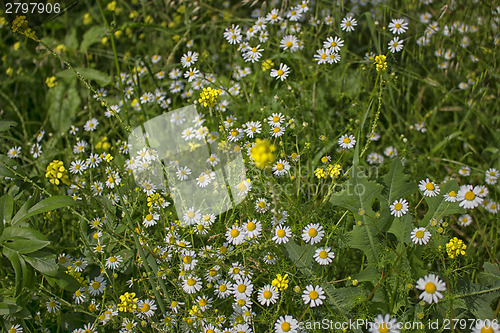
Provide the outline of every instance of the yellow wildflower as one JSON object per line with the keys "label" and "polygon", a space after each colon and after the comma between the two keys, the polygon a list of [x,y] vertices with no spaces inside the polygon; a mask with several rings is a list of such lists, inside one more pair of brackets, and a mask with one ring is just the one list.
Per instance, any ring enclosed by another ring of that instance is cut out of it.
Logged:
{"label": "yellow wildflower", "polygon": [[287,289],[288,287],[289,280],[288,279],[288,274],[286,274],[283,276],[280,275],[282,274],[277,274],[276,279],[275,278],[272,282],[272,285],[276,287],[279,291],[283,291]]}
{"label": "yellow wildflower", "polygon": [[92,23],[92,16],[91,18],[90,13],[85,13],[83,17],[83,23],[84,25],[88,25]]}
{"label": "yellow wildflower", "polygon": [[381,72],[386,70],[387,66],[386,56],[384,55],[379,55],[375,57],[375,61],[374,63],[378,72]]}
{"label": "yellow wildflower", "polygon": [[314,172],[315,176],[319,179],[327,177],[326,176],[325,172],[323,168],[317,168]]}
{"label": "yellow wildflower", "polygon": [[200,95],[200,98],[198,99],[199,103],[203,104],[204,107],[213,107],[217,104],[219,95],[222,93],[222,89],[214,89],[210,87],[206,87],[208,88],[203,88],[203,90]]}
{"label": "yellow wildflower", "polygon": [[272,164],[275,158],[274,152],[277,148],[266,139],[262,140],[257,138],[255,146],[251,148],[250,154],[253,161],[258,168],[263,169],[268,166]]}
{"label": "yellow wildflower", "polygon": [[50,76],[52,77],[47,77],[45,82],[48,87],[51,88],[57,85],[56,78],[55,76]]}
{"label": "yellow wildflower", "polygon": [[59,185],[61,181],[65,184],[68,185],[70,184],[66,169],[65,168],[62,161],[57,160],[53,160],[47,167],[45,177],[48,178],[51,183],[55,185]]}
{"label": "yellow wildflower", "polygon": [[274,66],[274,64],[271,59],[268,59],[262,62],[262,71],[264,71],[264,72],[268,70]]}
{"label": "yellow wildflower", "polygon": [[121,302],[118,306],[120,312],[128,312],[132,313],[134,310],[138,308],[138,303],[137,305],[138,298],[135,298],[136,294],[134,293],[130,293],[126,292],[126,293],[122,295],[119,297]]}
{"label": "yellow wildflower", "polygon": [[453,237],[446,245],[446,250],[448,255],[452,260],[460,255],[466,255],[465,251],[467,247],[462,240],[461,240],[456,237]]}
{"label": "yellow wildflower", "polygon": [[336,165],[328,165],[327,167],[327,171],[328,175],[332,178],[335,178],[339,176],[341,171],[341,166],[338,164],[334,164]]}

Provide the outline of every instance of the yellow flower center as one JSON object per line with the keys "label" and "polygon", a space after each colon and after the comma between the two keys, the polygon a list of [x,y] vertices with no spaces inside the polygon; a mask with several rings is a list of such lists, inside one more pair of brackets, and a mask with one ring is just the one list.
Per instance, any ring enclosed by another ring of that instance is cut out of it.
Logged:
{"label": "yellow flower center", "polygon": [[481,333],[492,333],[494,332],[492,328],[493,327],[487,326],[485,326],[481,328]]}
{"label": "yellow flower center", "polygon": [[263,297],[266,299],[270,299],[272,296],[272,292],[268,290],[265,290],[263,293]]}
{"label": "yellow flower center", "polygon": [[100,288],[101,284],[97,281],[94,281],[91,286],[92,286],[92,288],[96,290]]}
{"label": "yellow flower center", "polygon": [[399,29],[400,27],[401,29],[401,24],[397,23],[396,25],[395,23],[395,28]]}
{"label": "yellow flower center", "polygon": [[198,303],[201,307],[206,306],[208,302],[207,301],[207,300],[203,298],[199,300]]}
{"label": "yellow flower center", "polygon": [[281,238],[285,237],[286,233],[283,229],[279,229],[277,232],[277,236],[280,238]]}
{"label": "yellow flower center", "polygon": [[227,290],[227,286],[225,285],[220,285],[219,287],[219,291],[224,292]]}
{"label": "yellow flower center", "polygon": [[150,310],[150,306],[146,303],[144,303],[141,308],[142,311],[144,312],[148,312]]}
{"label": "yellow flower center", "polygon": [[281,325],[281,329],[285,332],[289,332],[291,328],[291,327],[290,323],[286,322],[283,322]]}
{"label": "yellow flower center", "polygon": [[195,212],[191,211],[187,213],[188,218],[192,219],[193,218],[195,217]]}
{"label": "yellow flower center", "polygon": [[420,230],[419,229],[416,233],[416,237],[420,239],[424,237],[424,231]]}
{"label": "yellow flower center", "polygon": [[435,188],[435,186],[431,183],[427,183],[425,187],[426,187],[427,190],[433,191]]}
{"label": "yellow flower center", "polygon": [[188,286],[194,286],[196,282],[193,278],[189,278],[186,283],[187,283]]}
{"label": "yellow flower center", "polygon": [[280,171],[284,169],[284,164],[280,163],[278,163],[276,167],[278,171]]}
{"label": "yellow flower center", "polygon": [[78,290],[80,289],[76,290],[74,294],[75,294],[76,297],[80,297],[82,294],[80,290]]}
{"label": "yellow flower center", "polygon": [[321,56],[322,59],[325,59],[327,56],[326,52],[325,54],[324,52]]}
{"label": "yellow flower center", "polygon": [[436,292],[436,285],[432,282],[427,282],[425,286],[425,292],[432,294]]}
{"label": "yellow flower center", "polygon": [[231,135],[234,137],[238,136],[239,132],[235,129],[233,131],[232,129]]}
{"label": "yellow flower center", "polygon": [[321,252],[320,250],[319,257],[322,259],[324,259],[328,257],[328,253],[324,250],[322,250]]}
{"label": "yellow flower center", "polygon": [[451,197],[456,197],[457,195],[458,194],[454,191],[452,191],[447,194]]}
{"label": "yellow flower center", "polygon": [[198,179],[199,182],[202,183],[204,182],[205,178],[202,174]]}
{"label": "yellow flower center", "polygon": [[389,326],[388,324],[384,322],[385,323],[380,324],[379,329],[378,329],[380,333],[388,333],[390,331]]}
{"label": "yellow flower center", "polygon": [[148,214],[146,217],[146,220],[149,221],[153,220],[153,215],[152,214]]}
{"label": "yellow flower center", "polygon": [[310,228],[308,232],[309,237],[316,237],[318,233],[316,229],[314,228]]}
{"label": "yellow flower center", "polygon": [[294,45],[293,44],[291,41],[288,41],[286,44],[287,47],[290,48]]}
{"label": "yellow flower center", "polygon": [[54,301],[50,301],[49,303],[49,307],[55,307],[56,306],[56,302]]}
{"label": "yellow flower center", "polygon": [[318,292],[317,292],[314,290],[313,290],[309,292],[309,295],[310,299],[314,299],[313,300],[318,298],[319,296]]}
{"label": "yellow flower center", "polygon": [[247,287],[245,286],[247,285],[241,284],[240,284],[237,289],[239,289],[237,290],[241,293],[245,292]]}
{"label": "yellow flower center", "polygon": [[115,256],[111,256],[113,257],[110,257],[109,261],[113,263],[117,261],[117,258]]}
{"label": "yellow flower center", "polygon": [[246,303],[247,302],[243,299],[239,299],[237,302],[237,304],[241,307],[243,307]]}
{"label": "yellow flower center", "polygon": [[247,225],[247,229],[248,231],[252,231],[256,229],[256,224],[253,222],[248,222]]}
{"label": "yellow flower center", "polygon": [[281,76],[284,74],[284,71],[280,69],[277,71],[277,73],[280,77]]}
{"label": "yellow flower center", "polygon": [[184,256],[183,258],[183,262],[186,264],[190,264],[192,261],[192,257],[187,255],[188,256]]}
{"label": "yellow flower center", "polygon": [[343,139],[343,142],[347,144],[351,142],[350,138],[348,137],[347,137]]}
{"label": "yellow flower center", "polygon": [[464,196],[467,201],[471,201],[474,200],[475,196],[476,197],[474,193],[471,191],[467,191],[469,192],[466,192],[465,196]]}
{"label": "yellow flower center", "polygon": [[398,202],[398,204],[397,202],[394,206],[394,209],[399,211],[400,210],[401,210],[403,206],[402,204]]}
{"label": "yellow flower center", "polygon": [[186,56],[186,62],[190,62],[192,59],[192,58],[188,56],[187,58]]}
{"label": "yellow flower center", "polygon": [[236,229],[231,230],[231,234],[230,232],[231,237],[235,238],[239,236],[240,232]]}

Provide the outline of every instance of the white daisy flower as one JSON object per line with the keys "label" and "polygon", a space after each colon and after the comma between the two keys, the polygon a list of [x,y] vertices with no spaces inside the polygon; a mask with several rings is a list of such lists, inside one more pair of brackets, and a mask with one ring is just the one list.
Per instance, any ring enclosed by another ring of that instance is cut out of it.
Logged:
{"label": "white daisy flower", "polygon": [[388,27],[391,32],[391,33],[395,34],[399,34],[397,35],[404,33],[408,28],[408,23],[403,19],[394,19],[389,23]]}
{"label": "white daisy flower", "polygon": [[343,31],[348,31],[346,32],[354,31],[354,27],[358,24],[356,19],[350,14],[349,14],[344,18],[342,20],[340,26]]}
{"label": "white daisy flower", "polygon": [[98,276],[89,282],[89,290],[88,288],[89,293],[93,296],[95,296],[99,295],[103,293],[107,283],[106,283],[105,279],[101,276]]}
{"label": "white daisy flower", "polygon": [[257,299],[260,304],[263,305],[269,306],[271,304],[275,304],[277,301],[279,297],[279,293],[276,288],[276,287],[269,284],[268,284],[258,290],[257,295]]}
{"label": "white daisy flower", "polygon": [[188,51],[187,54],[184,54],[181,59],[181,63],[184,68],[191,67],[198,59],[198,53],[196,52]]}
{"label": "white daisy flower", "polygon": [[307,305],[308,303],[311,308],[316,307],[323,304],[323,300],[326,299],[325,293],[323,289],[318,285],[315,286],[309,285],[307,286],[306,286],[303,292],[302,296],[303,302]]}
{"label": "white daisy flower", "polygon": [[420,191],[424,192],[423,195],[427,197],[433,197],[440,193],[440,187],[433,182],[431,182],[428,177],[426,180],[421,180],[419,184],[419,187]]}
{"label": "white daisy flower", "polygon": [[392,52],[390,53],[395,53],[401,51],[403,47],[403,41],[398,38],[400,37],[395,37],[388,43],[389,49]]}
{"label": "white daisy flower", "polygon": [[286,65],[287,64],[281,63],[279,68],[278,70],[274,69],[271,70],[270,75],[272,77],[278,79],[276,80],[280,79],[282,81],[286,79],[290,72],[290,68]]}
{"label": "white daisy flower", "polygon": [[310,244],[312,245],[320,242],[324,236],[325,232],[323,228],[320,224],[316,223],[310,223],[303,228],[302,233],[302,238],[305,242]]}
{"label": "white daisy flower", "polygon": [[182,279],[182,286],[185,293],[191,294],[195,293],[202,289],[202,284],[201,279],[193,275],[189,275],[188,277]]}
{"label": "white daisy flower", "polygon": [[464,215],[459,216],[458,221],[460,224],[460,225],[465,227],[471,225],[473,221],[471,215],[467,214],[462,214]]}
{"label": "white daisy flower", "polygon": [[274,231],[274,235],[272,239],[275,243],[279,244],[283,244],[287,243],[292,235],[291,228],[287,226],[281,225],[277,225],[279,226],[276,226]]}
{"label": "white daisy flower", "polygon": [[88,132],[89,131],[94,131],[99,123],[99,122],[96,118],[92,118],[86,122],[84,126],[84,130]]}
{"label": "white daisy flower", "polygon": [[419,279],[416,285],[416,289],[424,291],[419,295],[419,299],[422,299],[429,304],[434,303],[438,303],[439,299],[444,298],[441,292],[446,291],[446,284],[441,280],[434,274],[430,274]]}
{"label": "white daisy flower", "polygon": [[119,255],[115,256],[112,256],[106,259],[105,267],[108,269],[117,269],[120,265],[123,260],[123,258]]}
{"label": "white daisy flower", "polygon": [[330,247],[326,246],[327,247],[321,247],[316,249],[315,252],[314,256],[313,256],[316,262],[321,265],[328,265],[332,262],[335,257],[335,256],[334,252],[332,252]]}
{"label": "white daisy flower", "polygon": [[239,226],[233,225],[232,227],[227,230],[225,235],[227,240],[229,244],[238,245],[242,244],[245,238],[245,232]]}
{"label": "white daisy flower", "polygon": [[275,330],[275,333],[297,333],[298,331],[299,326],[299,322],[290,315],[286,315],[284,316],[280,316],[276,322],[274,326]]}
{"label": "white daisy flower", "polygon": [[338,143],[342,149],[350,149],[354,147],[356,143],[356,141],[354,135],[350,135],[344,134],[339,138]]}
{"label": "white daisy flower", "polygon": [[285,175],[290,169],[290,164],[286,160],[280,159],[273,165],[272,170],[274,175],[279,177]]}
{"label": "white daisy flower", "polygon": [[415,228],[411,233],[411,239],[415,244],[422,245],[426,245],[429,240],[431,236],[430,232],[426,230],[427,229],[422,227],[420,228]]}
{"label": "white daisy flower", "polygon": [[408,212],[409,205],[406,199],[401,198],[401,199],[396,200],[390,205],[391,215],[392,215],[399,218],[400,217],[404,215]]}
{"label": "white daisy flower", "polygon": [[459,189],[457,196],[457,201],[460,201],[459,206],[467,209],[471,209],[475,208],[481,204],[483,200],[483,198],[479,196],[481,190],[478,186],[474,187],[471,185],[462,185]]}

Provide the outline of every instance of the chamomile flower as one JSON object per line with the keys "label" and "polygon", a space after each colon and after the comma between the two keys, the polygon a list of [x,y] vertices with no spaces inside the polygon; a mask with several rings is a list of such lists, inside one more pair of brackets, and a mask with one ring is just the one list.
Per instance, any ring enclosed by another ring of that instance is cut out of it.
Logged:
{"label": "chamomile flower", "polygon": [[280,137],[285,133],[285,127],[283,126],[278,125],[274,127],[270,130],[270,135],[275,138]]}
{"label": "chamomile flower", "polygon": [[276,287],[269,284],[268,284],[258,290],[257,295],[257,299],[260,304],[263,305],[269,306],[271,304],[275,304],[277,301],[279,297],[279,293],[276,288]]}
{"label": "chamomile flower", "polygon": [[316,249],[315,252],[314,256],[313,256],[316,262],[321,265],[328,265],[332,262],[335,257],[335,256],[334,252],[332,252],[330,247],[326,246],[327,247],[321,247]]}
{"label": "chamomile flower", "polygon": [[283,81],[286,79],[290,72],[290,68],[286,65],[287,64],[281,63],[279,68],[278,70],[274,69],[271,70],[270,75],[272,77],[280,80]]}
{"label": "chamomile flower", "polygon": [[93,296],[97,296],[103,293],[107,283],[106,283],[105,279],[101,276],[98,276],[89,282],[89,293]]}
{"label": "chamomile flower", "polygon": [[196,68],[194,68],[190,67],[184,74],[184,77],[188,79],[188,82],[192,82],[199,78],[201,75],[200,71]]}
{"label": "chamomile flower", "polygon": [[457,196],[457,201],[460,201],[459,206],[468,209],[473,209],[482,204],[483,198],[479,196],[480,192],[480,188],[478,186],[474,187],[471,185],[462,185],[459,189]]}
{"label": "chamomile flower", "polygon": [[276,226],[274,231],[274,235],[272,239],[275,243],[279,244],[283,244],[287,243],[292,235],[291,228],[280,224]]}
{"label": "chamomile flower", "polygon": [[201,219],[201,214],[200,210],[195,210],[194,206],[193,208],[192,206],[191,208],[187,209],[183,216],[183,220],[185,224],[186,225],[190,225],[194,224],[199,220]]}
{"label": "chamomile flower", "polygon": [[329,56],[330,54],[330,50],[328,49],[318,49],[317,52],[318,53],[314,55],[314,61],[317,61],[318,65],[324,64],[328,63]]}
{"label": "chamomile flower", "polygon": [[14,158],[18,158],[20,157],[20,153],[22,149],[21,147],[16,146],[14,147],[9,149],[7,153],[7,156],[12,159]]}
{"label": "chamomile flower", "polygon": [[156,225],[159,220],[160,216],[161,215],[155,212],[150,212],[144,217],[143,221],[143,225],[147,228],[151,226]]}
{"label": "chamomile flower", "polygon": [[469,176],[471,171],[470,167],[465,165],[461,167],[458,171],[459,175],[464,176]]}
{"label": "chamomile flower", "polygon": [[419,184],[419,188],[421,192],[422,191],[424,196],[429,197],[433,197],[440,193],[440,189],[438,185],[431,181],[430,181],[428,177],[426,180],[421,180]]}
{"label": "chamomile flower", "polygon": [[86,141],[82,140],[79,140],[73,147],[73,153],[76,154],[80,153],[84,153],[88,145]]}
{"label": "chamomile flower", "polygon": [[50,313],[55,313],[59,311],[60,309],[60,305],[59,301],[58,301],[54,299],[48,299],[50,300],[46,302],[47,310]]}
{"label": "chamomile flower", "polygon": [[82,174],[85,170],[87,167],[85,161],[81,160],[76,160],[72,162],[69,169],[70,173],[75,174]]}
{"label": "chamomile flower", "polygon": [[390,53],[395,53],[401,51],[403,47],[403,41],[398,38],[400,37],[395,37],[388,43],[389,49],[392,52]]}
{"label": "chamomile flower", "polygon": [[187,180],[189,175],[191,174],[191,169],[190,169],[186,166],[185,166],[177,169],[176,174],[177,179],[181,181]]}
{"label": "chamomile flower", "polygon": [[188,51],[187,53],[183,55],[181,59],[181,63],[184,68],[191,67],[198,59],[198,53],[196,52]]}
{"label": "chamomile flower", "polygon": [[272,170],[274,175],[279,177],[285,175],[290,169],[290,163],[285,160],[280,159],[273,165]]}
{"label": "chamomile flower", "polygon": [[196,183],[198,187],[204,188],[211,182],[212,178],[204,172],[202,172],[196,179]]}
{"label": "chamomile flower", "polygon": [[411,239],[415,244],[422,245],[426,245],[429,240],[431,236],[431,233],[424,228],[420,227],[422,228],[415,228],[411,233]]}
{"label": "chamomile flower", "polygon": [[202,289],[202,284],[201,279],[193,275],[189,275],[189,276],[182,278],[182,286],[185,293],[191,294],[195,293]]}
{"label": "chamomile flower", "polygon": [[252,187],[252,181],[251,183],[250,179],[247,179],[245,180],[244,180],[237,185],[236,184],[235,190],[237,190],[236,194],[237,193],[239,197],[244,197],[251,191]]}
{"label": "chamomile flower", "polygon": [[320,242],[324,236],[325,232],[323,228],[320,224],[316,223],[310,223],[303,228],[302,233],[302,238],[305,242],[310,244],[312,245]]}
{"label": "chamomile flower", "polygon": [[253,239],[259,237],[262,230],[262,226],[261,222],[256,219],[252,219],[252,220],[247,221],[242,228],[245,234],[246,239]]}
{"label": "chamomile flower", "polygon": [[157,307],[154,300],[146,299],[144,300],[139,300],[138,303],[137,316],[140,318],[149,318],[153,316],[154,312],[157,308]]}
{"label": "chamomile flower", "polygon": [[264,213],[269,209],[270,205],[267,201],[266,199],[261,197],[262,198],[258,198],[255,203],[255,208],[258,213]]}
{"label": "chamomile flower", "polygon": [[297,333],[299,328],[299,322],[294,318],[290,315],[286,315],[284,316],[280,316],[276,322],[274,326],[275,330],[276,333]]}
{"label": "chamomile flower", "polygon": [[230,28],[226,28],[224,34],[224,39],[225,37],[229,44],[240,44],[242,40],[241,29],[237,24],[235,27],[234,23]]}
{"label": "chamomile flower", "polygon": [[399,34],[397,35],[404,33],[408,28],[408,23],[403,19],[394,19],[389,23],[388,27],[391,32],[391,33],[395,34]]}
{"label": "chamomile flower", "polygon": [[250,46],[247,50],[243,55],[243,58],[245,62],[250,62],[254,63],[260,60],[262,53],[260,53],[264,51],[264,49],[260,48],[260,44],[258,45],[250,48]]}
{"label": "chamomile flower", "polygon": [[389,146],[384,149],[384,154],[385,156],[393,158],[397,156],[398,154],[397,150],[396,148],[392,146]]}
{"label": "chamomile flower", "polygon": [[84,130],[88,132],[91,131],[95,131],[99,123],[99,122],[96,118],[92,118],[86,122],[84,126]]}
{"label": "chamomile flower", "polygon": [[262,125],[260,121],[250,121],[245,124],[245,132],[248,137],[253,138],[255,134],[260,134]]}
{"label": "chamomile flower", "polygon": [[467,214],[462,214],[464,215],[459,216],[458,221],[460,224],[460,225],[465,227],[471,225],[473,221],[471,215]]}
{"label": "chamomile flower", "polygon": [[7,332],[8,333],[23,333],[23,328],[19,325],[21,324],[12,324]]}
{"label": "chamomile flower", "polygon": [[231,291],[230,287],[231,285],[228,281],[224,280],[219,280],[214,286],[214,293],[218,298],[223,299],[224,299],[230,295],[231,295]]}
{"label": "chamomile flower", "polygon": [[212,154],[207,158],[206,163],[213,167],[215,167],[220,161],[220,160],[216,154]]}
{"label": "chamomile flower", "polygon": [[354,31],[354,27],[358,24],[356,19],[350,14],[349,14],[344,18],[342,20],[340,26],[343,31],[345,31],[349,32]]}
{"label": "chamomile flower", "polygon": [[342,149],[350,149],[354,147],[356,143],[355,137],[353,135],[349,135],[345,134],[339,138],[338,143]]}
{"label": "chamomile flower", "polygon": [[390,314],[386,314],[384,317],[381,313],[378,316],[374,318],[374,321],[369,324],[369,332],[372,333],[399,333],[400,331],[397,327],[397,318],[391,318]]}
{"label": "chamomile flower", "polygon": [[279,10],[277,9],[272,9],[271,12],[266,15],[265,20],[270,23],[277,23],[283,19],[279,16]]}
{"label": "chamomile flower", "polygon": [[318,285],[315,286],[309,285],[307,286],[306,286],[303,292],[302,296],[303,302],[307,305],[308,303],[311,308],[316,307],[323,304],[323,300],[326,299],[325,293],[323,289],[323,288]]}
{"label": "chamomile flower", "polygon": [[288,35],[283,37],[280,43],[280,47],[284,49],[282,50],[291,50],[289,51],[293,53],[296,52],[299,48],[299,40],[293,35]]}
{"label": "chamomile flower", "polygon": [[233,285],[231,286],[231,290],[234,296],[237,297],[250,297],[253,291],[254,287],[252,283],[249,279],[245,277],[245,278],[241,279],[237,279]]}
{"label": "chamomile flower", "polygon": [[396,200],[390,205],[391,215],[392,215],[399,218],[406,214],[408,211],[409,205],[406,199],[401,198],[401,199]]}
{"label": "chamomile flower", "polygon": [[77,272],[82,272],[87,266],[88,262],[84,259],[82,258],[77,258],[73,263],[73,269]]}
{"label": "chamomile flower", "polygon": [[499,205],[495,201],[491,201],[491,200],[486,199],[483,201],[483,205],[488,212],[494,214],[496,214],[498,211]]}
{"label": "chamomile flower", "polygon": [[494,168],[491,168],[485,171],[485,181],[487,184],[492,185],[496,184],[497,181],[500,175],[499,171],[498,170]]}
{"label": "chamomile flower", "polygon": [[434,274],[430,274],[419,279],[416,285],[416,289],[424,291],[419,295],[419,299],[423,299],[426,302],[430,304],[434,303],[438,303],[439,299],[444,298],[441,292],[446,291],[446,283],[439,279],[439,277]]}
{"label": "chamomile flower", "polygon": [[227,230],[225,235],[228,242],[229,243],[234,245],[238,245],[242,244],[245,238],[245,234],[243,230],[239,226],[233,225],[232,227]]}
{"label": "chamomile flower", "polygon": [[41,156],[42,152],[42,148],[40,144],[38,143],[34,143],[31,148],[30,151],[30,153],[35,159]]}
{"label": "chamomile flower", "polygon": [[122,256],[118,255],[116,256],[112,256],[106,259],[105,267],[108,269],[116,269],[119,267],[123,260]]}
{"label": "chamomile flower", "polygon": [[326,49],[330,50],[331,53],[338,52],[340,52],[341,47],[345,46],[344,45],[344,41],[340,38],[336,36],[334,37],[328,37],[326,41],[324,42],[323,43],[323,47]]}

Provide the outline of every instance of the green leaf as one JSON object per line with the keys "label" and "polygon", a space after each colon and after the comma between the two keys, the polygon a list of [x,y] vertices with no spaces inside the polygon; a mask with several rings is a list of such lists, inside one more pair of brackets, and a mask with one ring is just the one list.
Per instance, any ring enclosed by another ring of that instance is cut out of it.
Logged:
{"label": "green leaf", "polygon": [[[12,197],[8,194],[6,194],[1,197],[0,198],[0,222],[5,221],[8,225],[10,222],[12,217],[13,209],[13,202],[14,204]],[[1,225],[0,228],[2,228]]]}
{"label": "green leaf", "polygon": [[468,310],[473,314],[476,319],[490,319],[494,318],[495,314],[494,310],[492,308],[493,301],[500,295],[500,284],[493,287],[488,287],[481,284],[473,283],[462,278],[457,287],[456,293],[452,296],[454,300],[454,309],[463,309]]}
{"label": "green leaf", "polygon": [[391,204],[396,200],[401,198],[405,198],[413,193],[417,190],[417,186],[415,184],[408,181],[409,176],[403,173],[403,166],[399,158],[395,158],[392,162],[389,170],[387,174],[383,177],[383,181],[387,188],[386,189],[387,192],[386,197],[389,204]]}
{"label": "green leaf", "polygon": [[17,124],[17,122],[10,120],[0,120],[0,132],[6,131],[11,129],[11,128],[16,126]]}
{"label": "green leaf", "polygon": [[[79,73],[85,78],[89,80],[94,80],[97,84],[101,86],[105,86],[111,84],[112,80],[110,76],[98,70],[92,68],[76,67],[75,70]],[[65,70],[60,72],[55,75],[64,80],[70,80],[76,77],[76,75],[74,71],[70,69]]]}
{"label": "green leaf", "polygon": [[87,30],[83,36],[82,41],[80,45],[80,51],[82,52],[86,52],[89,46],[95,43],[100,41],[107,31],[106,27],[100,26],[95,26]]}
{"label": "green leaf", "polygon": [[9,315],[14,314],[22,310],[22,307],[16,304],[15,299],[11,298],[4,298],[0,304],[0,315]]}
{"label": "green leaf", "polygon": [[12,226],[4,229],[3,233],[0,237],[0,244],[20,254],[24,254],[34,252],[43,248],[49,245],[50,243],[43,234],[34,229],[27,227],[16,227]]}
{"label": "green leaf", "polygon": [[75,205],[76,201],[71,198],[72,197],[61,195],[52,196],[38,203],[29,209],[24,215],[16,214],[13,220],[13,225],[17,223],[18,221],[26,219],[32,216],[54,210],[60,208]]}
{"label": "green leaf", "polygon": [[407,245],[411,240],[411,233],[414,228],[412,221],[413,219],[410,214],[407,214],[402,217],[398,219],[394,219],[394,221],[391,226],[388,232],[394,234],[397,238],[398,242],[402,244],[406,243]]}
{"label": "green leaf", "polygon": [[435,219],[438,221],[444,217],[451,214],[462,214],[466,212],[466,210],[459,206],[459,202],[446,202],[443,195],[453,190],[456,192],[458,191],[458,183],[455,179],[447,182],[441,187],[440,192],[441,193],[434,197],[424,197],[425,200],[428,206],[428,211],[422,220],[424,224],[428,224],[431,219]]}
{"label": "green leaf", "polygon": [[69,87],[67,83],[61,82],[49,90],[46,96],[46,100],[48,105],[48,112],[51,125],[57,133],[63,133],[67,132],[74,120],[81,103],[80,97],[75,87],[76,80],[74,80]]}
{"label": "green leaf", "polygon": [[25,216],[30,208],[34,205],[35,201],[40,197],[36,191],[34,194],[30,196],[17,212],[13,218],[13,220],[12,224],[16,224],[17,223],[21,220],[20,216]]}
{"label": "green leaf", "polygon": [[59,266],[56,262],[56,255],[50,252],[46,251],[38,251],[27,255],[23,255],[23,258],[35,269],[41,273],[45,275],[53,277],[57,277],[58,273]]}
{"label": "green leaf", "polygon": [[10,249],[6,247],[3,247],[3,254],[8,258],[12,265],[14,269],[15,274],[16,296],[20,294],[26,282],[23,278],[23,267],[25,267],[24,261],[17,252]]}
{"label": "green leaf", "polygon": [[65,290],[73,293],[78,289],[81,287],[80,283],[74,278],[66,273],[65,272],[63,268],[59,266],[56,277],[46,276],[45,277],[49,283],[54,287],[56,283],[59,287]]}
{"label": "green leaf", "polygon": [[489,286],[500,286],[500,273],[498,265],[490,264],[492,263],[485,262],[483,268],[484,266],[484,272],[479,273],[478,280],[483,284]]}

